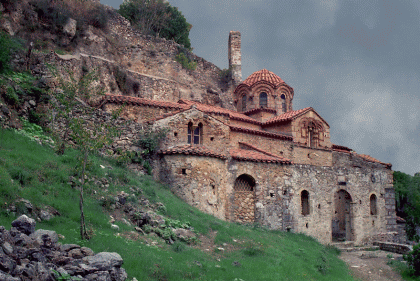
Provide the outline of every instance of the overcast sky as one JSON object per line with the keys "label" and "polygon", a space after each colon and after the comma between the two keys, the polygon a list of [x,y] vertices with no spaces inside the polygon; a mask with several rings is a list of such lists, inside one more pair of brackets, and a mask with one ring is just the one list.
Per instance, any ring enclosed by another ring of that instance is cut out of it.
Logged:
{"label": "overcast sky", "polygon": [[[192,27],[190,37],[194,53],[222,68],[228,68],[227,47],[229,30],[241,31],[242,37],[242,66],[243,80],[256,71],[265,68],[275,73],[294,89],[294,110],[311,106],[329,123],[332,143],[349,147],[361,154],[368,154],[383,162],[393,163],[393,170],[401,171],[412,175],[420,170],[420,4],[420,0],[389,1],[383,0],[301,0],[297,1],[281,0],[170,0],[170,5],[178,7]],[[104,4],[118,8],[122,0],[100,0]]]}

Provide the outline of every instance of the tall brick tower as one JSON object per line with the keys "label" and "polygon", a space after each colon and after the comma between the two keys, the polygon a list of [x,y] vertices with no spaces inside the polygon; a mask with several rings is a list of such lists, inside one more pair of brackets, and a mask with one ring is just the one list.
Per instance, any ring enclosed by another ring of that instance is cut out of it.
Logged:
{"label": "tall brick tower", "polygon": [[241,64],[241,33],[238,31],[230,31],[229,35],[228,50],[229,68],[231,69],[232,73],[232,86],[235,87],[239,85],[242,81]]}

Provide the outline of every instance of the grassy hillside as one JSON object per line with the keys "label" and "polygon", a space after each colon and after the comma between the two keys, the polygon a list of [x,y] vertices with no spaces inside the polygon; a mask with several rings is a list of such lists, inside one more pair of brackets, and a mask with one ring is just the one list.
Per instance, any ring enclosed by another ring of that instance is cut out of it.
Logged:
{"label": "grassy hillside", "polygon": [[[68,149],[63,156],[56,155],[50,147],[40,145],[35,141],[9,130],[0,130],[0,221],[7,229],[18,214],[26,211],[22,204],[14,204],[16,209],[9,209],[17,199],[23,198],[29,200],[33,205],[33,215],[47,206],[54,208],[60,214],[50,220],[37,223],[37,228],[49,229],[63,235],[62,243],[77,243],[91,248],[96,252],[104,251],[117,252],[124,258],[124,267],[129,275],[129,281],[134,277],[138,280],[307,280],[353,280],[349,275],[345,264],[337,258],[337,250],[323,246],[308,236],[277,231],[271,231],[255,226],[247,226],[224,222],[201,212],[185,203],[174,195],[165,187],[155,182],[148,176],[138,176],[118,165],[115,161],[97,156],[91,158],[88,168],[87,185],[85,191],[85,215],[92,238],[88,241],[79,241],[79,196],[77,185],[72,184],[71,177],[77,178],[78,151]],[[139,207],[147,201],[153,206],[160,206],[154,210],[167,219],[178,220],[182,223],[189,223],[200,238],[195,243],[189,244],[177,240],[171,245],[153,232],[145,234],[134,230],[134,225],[129,226],[121,221],[126,214],[115,210],[108,203],[107,199],[122,191],[132,195],[128,200]],[[111,228],[109,221],[111,212],[116,219],[119,230]],[[107,185],[98,185],[98,181],[106,178]],[[142,197],[142,202],[136,199]]]}

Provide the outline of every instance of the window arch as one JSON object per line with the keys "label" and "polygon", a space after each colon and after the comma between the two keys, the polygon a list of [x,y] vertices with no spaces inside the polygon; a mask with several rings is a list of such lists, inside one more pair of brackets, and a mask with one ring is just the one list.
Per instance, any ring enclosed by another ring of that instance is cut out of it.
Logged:
{"label": "window arch", "polygon": [[371,215],[377,215],[377,198],[375,194],[372,194],[370,197],[370,211]]}
{"label": "window arch", "polygon": [[304,189],[301,193],[301,211],[302,215],[308,215],[310,214],[309,201],[309,192],[305,190]]}
{"label": "window arch", "polygon": [[282,94],[281,97],[282,113],[286,113],[287,112],[286,105],[286,100],[285,100],[286,98],[284,94]]}
{"label": "window arch", "polygon": [[188,124],[188,144],[191,144],[192,143],[193,135],[193,124],[194,123],[190,122]]}
{"label": "window arch", "polygon": [[243,95],[242,98],[242,102],[241,107],[242,105],[242,111],[246,111],[246,102],[247,98],[246,95]]}
{"label": "window arch", "polygon": [[259,96],[259,103],[260,107],[267,107],[268,102],[267,97],[267,93],[263,92],[261,92]]}

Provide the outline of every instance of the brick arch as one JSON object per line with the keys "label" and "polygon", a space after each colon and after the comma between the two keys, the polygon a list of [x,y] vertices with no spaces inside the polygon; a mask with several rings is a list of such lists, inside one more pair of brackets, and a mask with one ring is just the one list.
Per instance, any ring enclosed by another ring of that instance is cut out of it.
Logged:
{"label": "brick arch", "polygon": [[306,139],[306,145],[312,147],[318,147],[320,143],[320,141],[324,141],[324,134],[325,130],[324,126],[322,122],[311,117],[306,117],[308,118],[303,118],[299,124],[299,126],[301,130],[301,137]]}
{"label": "brick arch", "polygon": [[235,179],[233,190],[233,200],[232,204],[233,212],[233,220],[237,222],[246,223],[251,223],[255,221],[255,187],[256,183],[254,178],[247,174],[243,174]]}

